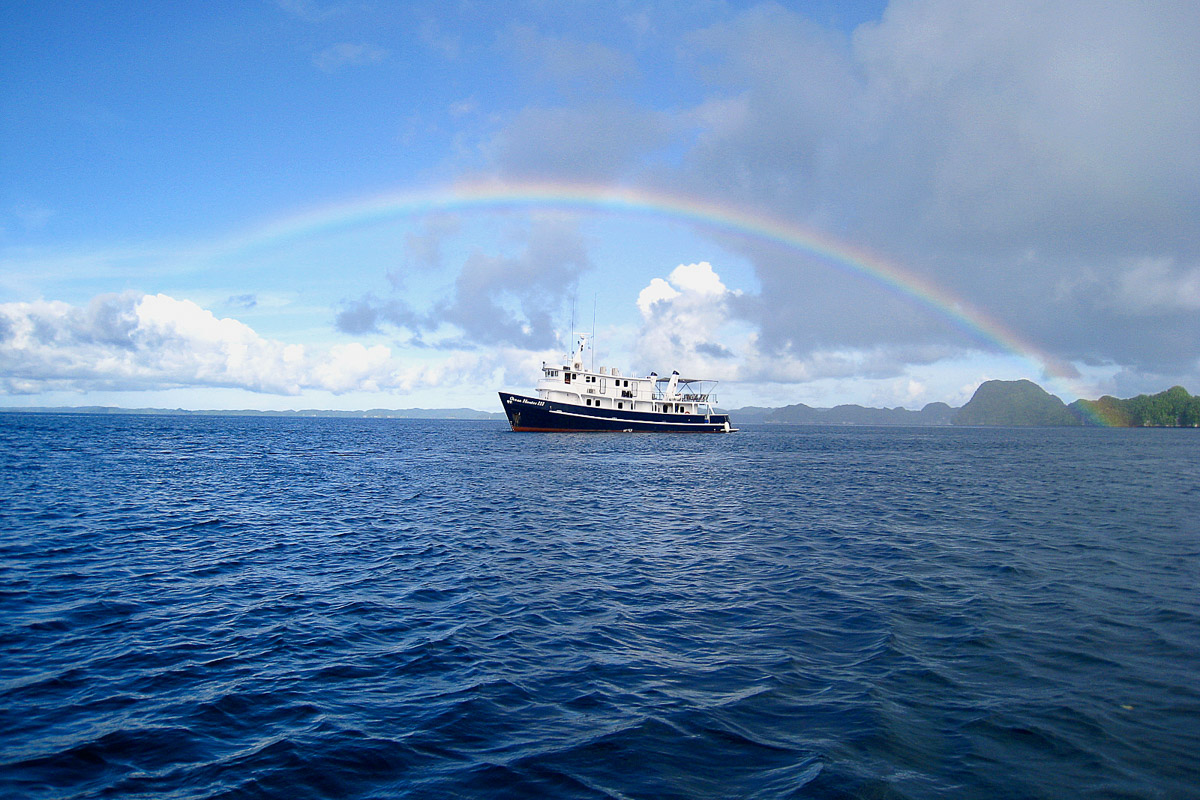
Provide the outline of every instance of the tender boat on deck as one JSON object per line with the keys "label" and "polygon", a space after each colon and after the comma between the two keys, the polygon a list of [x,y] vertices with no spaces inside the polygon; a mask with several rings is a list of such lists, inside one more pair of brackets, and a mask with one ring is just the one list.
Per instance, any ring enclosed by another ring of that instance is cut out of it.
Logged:
{"label": "tender boat on deck", "polygon": [[648,377],[626,377],[614,368],[586,369],[582,361],[588,336],[580,334],[577,348],[564,365],[543,364],[536,397],[499,391],[500,399],[513,431],[565,432],[570,431],[708,432],[726,433],[734,432],[727,414],[716,413],[712,391],[715,381],[685,378],[675,371],[665,379],[652,372]]}

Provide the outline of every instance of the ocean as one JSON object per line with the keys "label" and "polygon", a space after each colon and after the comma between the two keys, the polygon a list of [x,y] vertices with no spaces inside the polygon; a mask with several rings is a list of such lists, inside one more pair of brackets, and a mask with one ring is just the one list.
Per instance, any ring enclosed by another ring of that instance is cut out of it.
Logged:
{"label": "ocean", "polygon": [[1200,431],[746,426],[734,435],[514,434],[501,422],[0,413],[0,797],[24,798],[1198,798],[1200,783]]}

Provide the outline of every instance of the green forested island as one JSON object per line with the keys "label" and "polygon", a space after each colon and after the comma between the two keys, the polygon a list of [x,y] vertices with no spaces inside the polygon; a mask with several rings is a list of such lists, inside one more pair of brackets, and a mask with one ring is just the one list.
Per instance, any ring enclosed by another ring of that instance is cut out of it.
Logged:
{"label": "green forested island", "polygon": [[917,411],[900,408],[868,408],[856,405],[843,405],[830,408],[815,408],[800,404],[776,408],[749,407],[730,411],[737,423],[753,423],[907,425],[1026,426],[1190,427],[1200,427],[1200,399],[1178,386],[1154,395],[1143,395],[1123,400],[1108,396],[1095,400],[1078,400],[1068,405],[1030,380],[1003,381],[993,380],[981,384],[967,404],[957,409],[943,403],[932,403]]}
{"label": "green forested island", "polygon": [[1141,395],[1123,400],[1106,395],[1095,401],[1079,400],[1071,404],[1071,408],[1099,417],[1107,424],[1119,427],[1200,427],[1200,396],[1194,396],[1180,385],[1154,395]]}
{"label": "green forested island", "polygon": [[1177,386],[1154,395],[1140,395],[1127,399],[1105,396],[1093,401],[1081,399],[1067,405],[1030,380],[1013,381],[988,381],[981,385],[969,402],[955,413],[951,424],[970,425],[1042,426],[1090,425],[1116,427],[1200,427],[1200,397],[1191,395],[1184,387]]}

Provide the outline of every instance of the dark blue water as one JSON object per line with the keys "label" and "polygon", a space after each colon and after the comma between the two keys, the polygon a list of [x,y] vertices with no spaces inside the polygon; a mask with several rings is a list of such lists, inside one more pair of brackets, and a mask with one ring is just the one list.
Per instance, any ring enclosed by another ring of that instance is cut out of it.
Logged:
{"label": "dark blue water", "polygon": [[1200,431],[1027,430],[750,427],[735,435],[511,434],[501,423],[249,418],[23,416],[0,414],[0,797],[565,798],[1187,798],[1200,792]]}

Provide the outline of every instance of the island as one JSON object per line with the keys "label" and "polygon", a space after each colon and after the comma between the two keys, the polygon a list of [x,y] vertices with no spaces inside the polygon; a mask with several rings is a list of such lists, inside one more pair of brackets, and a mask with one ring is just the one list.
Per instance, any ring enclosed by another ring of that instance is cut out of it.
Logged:
{"label": "island", "polygon": [[958,409],[943,403],[931,403],[918,410],[899,408],[869,408],[857,405],[841,405],[830,408],[814,408],[800,403],[779,408],[749,407],[731,410],[730,415],[739,423],[823,424],[828,425],[980,426],[1047,427],[1072,426],[1138,427],[1200,427],[1200,398],[1177,386],[1154,395],[1140,395],[1125,400],[1105,395],[1098,400],[1077,400],[1069,405],[1031,380],[990,380],[980,385],[969,402]]}

